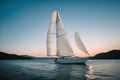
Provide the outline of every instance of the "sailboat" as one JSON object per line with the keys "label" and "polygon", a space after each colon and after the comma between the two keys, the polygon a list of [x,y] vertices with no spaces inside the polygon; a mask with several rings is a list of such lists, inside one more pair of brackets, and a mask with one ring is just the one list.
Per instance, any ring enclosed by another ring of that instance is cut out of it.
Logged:
{"label": "sailboat", "polygon": [[[81,57],[78,57],[74,56],[74,53],[71,47],[70,43],[69,38],[65,29],[61,18],[58,10],[54,10],[56,11],[53,11],[49,25],[49,28],[47,34],[47,42],[46,40],[47,48],[47,56],[55,56],[59,57],[55,59],[56,64],[57,63],[72,64],[85,64],[88,58],[89,57],[83,57],[85,58]],[[75,40],[78,47],[82,51],[87,54],[89,54],[87,50],[81,40],[79,36],[78,32],[73,36],[75,36]],[[55,45],[54,47],[53,35],[56,35],[56,54],[54,49]],[[54,28],[56,24],[56,33],[54,33]]]}

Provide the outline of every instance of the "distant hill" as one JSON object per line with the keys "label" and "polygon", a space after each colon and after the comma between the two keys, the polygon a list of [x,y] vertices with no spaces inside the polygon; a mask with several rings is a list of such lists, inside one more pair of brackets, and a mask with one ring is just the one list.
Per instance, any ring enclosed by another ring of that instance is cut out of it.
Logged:
{"label": "distant hill", "polygon": [[4,52],[0,52],[0,60],[16,60],[29,59],[33,59],[29,57],[20,56],[13,54],[9,54]]}
{"label": "distant hill", "polygon": [[38,57],[26,55],[21,55],[21,56],[30,58],[35,59],[55,59],[55,57],[46,57],[48,56],[44,57]]}
{"label": "distant hill", "polygon": [[[0,52],[0,60],[17,60],[30,59],[55,59],[53,58],[49,57],[51,58],[45,57],[35,57],[26,55],[22,55],[10,54],[4,52]],[[93,57],[90,57],[90,59],[120,59],[120,50],[112,50],[108,52],[100,53],[98,54]]]}
{"label": "distant hill", "polygon": [[91,58],[94,59],[120,59],[120,50],[114,50],[104,53],[100,53],[96,55],[93,57]]}
{"label": "distant hill", "polygon": [[21,55],[19,56],[30,58],[35,59],[39,58],[38,57],[26,55]]}

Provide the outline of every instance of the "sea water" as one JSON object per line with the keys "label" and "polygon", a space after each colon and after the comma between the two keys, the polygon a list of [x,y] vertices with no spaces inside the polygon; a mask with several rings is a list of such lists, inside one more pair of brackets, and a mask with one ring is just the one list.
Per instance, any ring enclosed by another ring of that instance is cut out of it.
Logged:
{"label": "sea water", "polygon": [[0,63],[0,80],[120,80],[120,60],[88,60],[86,64],[87,65],[74,64],[70,65],[66,64],[56,64],[54,63],[54,59],[37,59],[35,60],[1,60]]}

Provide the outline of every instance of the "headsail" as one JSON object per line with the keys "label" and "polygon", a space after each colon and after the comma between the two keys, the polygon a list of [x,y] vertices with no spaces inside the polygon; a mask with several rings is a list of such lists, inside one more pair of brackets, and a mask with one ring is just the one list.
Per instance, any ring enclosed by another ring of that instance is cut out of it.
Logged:
{"label": "headsail", "polygon": [[57,48],[57,55],[60,56],[72,56],[73,54],[72,48],[71,48],[70,44],[67,33],[64,28],[64,26],[62,20],[61,20],[59,12],[57,10],[57,14],[56,25],[56,34],[57,40],[56,38],[57,44],[56,42]]}
{"label": "headsail", "polygon": [[55,48],[53,42],[53,37],[54,29],[54,25],[56,22],[56,18],[57,10],[53,12],[52,15],[49,25],[49,27],[47,35],[47,43],[46,41],[47,45],[47,55],[50,56],[55,55],[54,48]]}
{"label": "headsail", "polygon": [[77,31],[74,36],[75,36],[75,40],[77,45],[79,49],[85,53],[89,54],[82,41],[80,38],[79,34],[78,33]]}

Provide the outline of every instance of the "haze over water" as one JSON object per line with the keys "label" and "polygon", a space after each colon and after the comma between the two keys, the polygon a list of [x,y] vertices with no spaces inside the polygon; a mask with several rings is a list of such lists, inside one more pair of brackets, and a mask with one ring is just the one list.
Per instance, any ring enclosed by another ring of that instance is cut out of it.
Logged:
{"label": "haze over water", "polygon": [[0,80],[120,80],[120,75],[119,77],[120,71],[119,73],[120,67],[120,60],[88,60],[87,64],[85,65],[73,65],[75,64],[70,65],[56,64],[54,63],[54,59],[41,59],[37,60],[1,60],[0,63]]}

